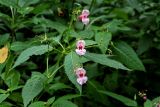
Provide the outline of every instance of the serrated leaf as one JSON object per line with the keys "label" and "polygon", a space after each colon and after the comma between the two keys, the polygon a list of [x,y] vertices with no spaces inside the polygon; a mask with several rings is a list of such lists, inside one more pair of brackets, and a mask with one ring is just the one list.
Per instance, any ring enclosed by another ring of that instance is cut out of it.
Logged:
{"label": "serrated leaf", "polygon": [[104,94],[113,98],[119,101],[120,101],[127,106],[137,107],[137,102],[128,98],[121,95],[120,95],[107,91],[98,90],[98,92]]}
{"label": "serrated leaf", "polygon": [[70,101],[64,100],[59,100],[54,103],[53,104],[51,107],[78,107],[78,106]]}
{"label": "serrated leaf", "polygon": [[27,48],[30,44],[31,43],[26,42],[22,42],[16,41],[18,42],[13,42],[11,45],[10,49],[13,51],[21,51]]}
{"label": "serrated leaf", "polygon": [[55,100],[55,97],[52,97],[47,100],[47,104],[51,105]]}
{"label": "serrated leaf", "polygon": [[92,40],[85,40],[86,47],[87,46],[98,44],[97,43],[97,42]]}
{"label": "serrated leaf", "polygon": [[9,72],[4,72],[1,76],[5,83],[10,89],[15,88],[17,87],[20,79],[20,73],[16,71],[12,71],[12,72],[7,73]]}
{"label": "serrated leaf", "polygon": [[46,27],[50,27],[49,28],[57,30],[61,35],[67,28],[65,25],[58,22],[54,22],[54,21],[48,19],[38,18],[34,18],[33,21],[35,24],[40,24]]}
{"label": "serrated leaf", "polygon": [[15,62],[15,63],[12,68],[12,69],[16,67],[22,63],[28,60],[30,56],[35,55],[41,55],[47,52],[52,50],[52,48],[50,45],[48,48],[48,45],[41,45],[39,46],[34,46],[27,49],[22,52],[19,56]]}
{"label": "serrated leaf", "polygon": [[80,39],[88,38],[89,39],[93,37],[94,36],[94,32],[91,30],[86,30],[78,32],[77,38],[82,38]]}
{"label": "serrated leaf", "polygon": [[71,52],[65,57],[64,64],[65,72],[69,79],[76,87],[80,92],[81,94],[82,88],[77,82],[77,79],[75,73],[75,71],[74,70],[78,67],[80,67],[79,58],[79,57],[75,52]]}
{"label": "serrated leaf", "polygon": [[138,57],[134,50],[127,44],[125,42],[119,41],[120,42],[116,42],[114,47],[113,52],[116,56],[117,59],[123,63],[129,68],[135,70],[145,71],[144,65],[143,64],[139,58]]}
{"label": "serrated leaf", "polygon": [[18,5],[21,7],[30,6],[28,5],[34,4],[40,1],[38,0],[18,0]]}
{"label": "serrated leaf", "polygon": [[101,64],[104,65],[114,68],[118,69],[129,70],[129,69],[124,66],[124,65],[117,61],[112,59],[109,59],[106,55],[102,54],[89,53],[87,52],[84,56],[88,59]]}
{"label": "serrated leaf", "polygon": [[108,48],[109,43],[112,37],[112,36],[110,32],[98,32],[97,34],[96,32],[95,39],[97,43],[98,43],[99,47],[103,54],[104,53],[105,53]]}
{"label": "serrated leaf", "polygon": [[58,100],[67,100],[79,97],[81,97],[81,95],[75,94],[69,94],[64,96],[63,96],[57,99]]}
{"label": "serrated leaf", "polygon": [[18,0],[0,0],[0,4],[4,5],[8,7],[11,7],[18,8],[17,1]]}
{"label": "serrated leaf", "polygon": [[9,95],[10,94],[0,94],[0,103],[2,103]]}
{"label": "serrated leaf", "polygon": [[46,107],[45,102],[40,101],[36,101],[38,102],[35,102],[29,105],[28,107]]}
{"label": "serrated leaf", "polygon": [[3,45],[5,45],[9,38],[9,34],[5,34],[1,36],[0,37],[0,46]]}
{"label": "serrated leaf", "polygon": [[[148,101],[144,102],[144,107],[153,107],[152,102],[153,101],[147,100]],[[156,107],[157,107],[157,106],[156,105]]]}
{"label": "serrated leaf", "polygon": [[30,102],[31,101],[43,90],[45,78],[44,75],[43,75],[39,73],[35,73],[31,75],[33,76],[27,81],[22,90],[22,95],[24,106],[24,107],[28,107],[27,106]]}
{"label": "serrated leaf", "polygon": [[57,90],[68,88],[72,88],[70,86],[66,85],[63,83],[56,83],[52,85],[51,85],[49,89],[56,90]]}

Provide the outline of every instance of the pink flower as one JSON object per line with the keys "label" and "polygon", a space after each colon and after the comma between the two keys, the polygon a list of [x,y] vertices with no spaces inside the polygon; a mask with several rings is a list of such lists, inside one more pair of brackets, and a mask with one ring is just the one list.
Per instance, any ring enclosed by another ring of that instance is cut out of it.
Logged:
{"label": "pink flower", "polygon": [[76,72],[77,80],[77,82],[81,85],[82,85],[87,82],[88,78],[86,75],[85,77],[86,73],[85,69],[81,68],[77,68],[75,72]]}
{"label": "pink flower", "polygon": [[143,96],[143,100],[147,100],[147,96],[145,96],[147,95]]}
{"label": "pink flower", "polygon": [[82,76],[84,77],[77,78],[77,82],[81,85],[82,85],[87,82],[88,78],[87,76]]}
{"label": "pink flower", "polygon": [[75,50],[77,54],[81,56],[81,55],[85,55],[86,51],[85,49],[80,49],[82,50],[77,49]]}
{"label": "pink flower", "polygon": [[82,20],[83,24],[87,25],[89,22],[90,21],[89,18],[82,18]]}
{"label": "pink flower", "polygon": [[89,10],[85,9],[82,11],[82,14],[87,16],[88,17],[90,13]]}
{"label": "pink flower", "polygon": [[84,77],[86,73],[85,69],[81,68],[77,68],[76,70],[76,74],[78,78]]}
{"label": "pink flower", "polygon": [[78,40],[76,44],[78,50],[79,49],[84,49],[85,47],[85,41],[83,40]]}
{"label": "pink flower", "polygon": [[84,9],[79,17],[79,20],[81,20],[83,24],[87,25],[89,22],[90,21],[88,17],[90,13],[89,10],[85,9]]}
{"label": "pink flower", "polygon": [[75,50],[78,55],[84,55],[86,52],[85,48],[84,50],[85,46],[85,41],[84,40],[80,40],[78,41],[77,41],[76,45],[77,49]]}

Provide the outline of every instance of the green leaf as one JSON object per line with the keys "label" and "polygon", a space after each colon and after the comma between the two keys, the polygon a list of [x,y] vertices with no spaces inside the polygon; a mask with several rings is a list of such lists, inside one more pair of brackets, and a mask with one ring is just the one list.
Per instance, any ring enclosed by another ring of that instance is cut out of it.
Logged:
{"label": "green leaf", "polygon": [[11,45],[10,49],[13,51],[21,51],[27,48],[30,44],[31,43],[26,42],[22,42],[16,41],[18,42],[13,42]]}
{"label": "green leaf", "polygon": [[49,89],[56,90],[57,90],[68,88],[72,88],[70,86],[66,85],[63,83],[56,83],[52,85],[51,85]]}
{"label": "green leaf", "polygon": [[127,68],[119,62],[115,60],[111,59],[109,59],[106,55],[102,54],[89,53],[87,52],[84,56],[88,59],[101,64],[104,65],[114,68],[118,69],[129,70],[128,68]]}
{"label": "green leaf", "polygon": [[87,30],[89,29],[82,31],[78,32],[78,36],[75,38],[82,38],[80,39],[88,38],[89,39],[93,37],[94,36],[94,32],[91,30]]}
{"label": "green leaf", "polygon": [[34,23],[37,24],[41,24],[43,26],[53,29],[57,30],[61,35],[67,28],[64,24],[58,22],[54,22],[54,21],[48,19],[38,18],[35,17],[33,20]]}
{"label": "green leaf", "polygon": [[46,107],[45,104],[45,102],[40,101],[36,101],[38,102],[35,102],[29,105],[28,107]]}
{"label": "green leaf", "polygon": [[50,105],[55,101],[55,97],[52,97],[47,100],[47,104]]}
{"label": "green leaf", "polygon": [[63,96],[57,99],[58,100],[69,100],[74,98],[81,97],[81,95],[75,94],[71,94],[69,95],[70,94]]}
{"label": "green leaf", "polygon": [[138,55],[141,55],[142,54],[149,49],[152,45],[152,39],[153,38],[144,36],[142,37],[141,37],[138,43],[138,47],[137,51]]}
{"label": "green leaf", "polygon": [[9,95],[10,94],[0,94],[0,103],[2,103]]}
{"label": "green leaf", "polygon": [[0,37],[0,46],[3,45],[7,44],[5,43],[8,42],[9,36],[9,35],[10,34],[5,34],[1,36]]}
{"label": "green leaf", "polygon": [[129,68],[135,70],[145,71],[144,65],[143,64],[139,58],[138,57],[134,50],[127,44],[125,42],[119,41],[120,42],[116,42],[114,47],[113,52],[116,56],[117,59],[123,63]]}
{"label": "green leaf", "polygon": [[108,91],[104,91],[100,90],[97,92],[104,94],[113,98],[120,101],[126,105],[127,106],[137,107],[137,102],[128,98],[121,95],[116,94]]}
{"label": "green leaf", "polygon": [[36,14],[40,13],[44,11],[48,8],[49,8],[49,4],[47,2],[46,4],[44,3],[42,4],[40,4],[34,7],[34,11],[33,9],[32,13]]}
{"label": "green leaf", "polygon": [[157,97],[152,100],[152,104],[156,107],[158,103],[159,105],[160,103],[160,96],[158,97]]}
{"label": "green leaf", "polygon": [[71,52],[66,56],[65,57],[64,64],[65,72],[69,79],[76,87],[80,92],[81,93],[82,92],[82,88],[77,82],[77,80],[76,75],[74,70],[79,67],[80,67],[79,58],[79,57],[75,52]]}
{"label": "green leaf", "polygon": [[33,73],[31,78],[27,81],[22,90],[22,95],[24,106],[24,107],[28,107],[27,106],[30,102],[31,101],[42,91],[44,87],[44,83],[45,79],[44,75],[43,75],[39,73]]}
{"label": "green leaf", "polygon": [[4,5],[8,7],[18,8],[17,1],[18,0],[0,0],[0,4]]}
{"label": "green leaf", "polygon": [[18,5],[21,7],[30,6],[28,5],[34,4],[39,2],[39,0],[18,0]]}
{"label": "green leaf", "polygon": [[17,87],[20,79],[20,73],[16,71],[10,71],[12,72],[7,73],[9,72],[4,72],[1,76],[5,83],[10,89],[15,88]]}
{"label": "green leaf", "polygon": [[105,53],[108,48],[109,43],[112,37],[111,33],[109,32],[99,32],[95,35],[95,39],[98,44],[100,49],[102,52],[103,53]]}
{"label": "green leaf", "polygon": [[64,100],[57,100],[59,101],[55,101],[55,103],[52,103],[54,104],[50,107],[78,107],[78,106],[70,101]]}
{"label": "green leaf", "polygon": [[97,42],[92,40],[85,40],[86,47],[87,46],[98,44],[97,43]]}
{"label": "green leaf", "polygon": [[[152,102],[153,101],[148,100],[144,103],[144,107],[153,107]],[[155,107],[157,107],[156,105]]]}
{"label": "green leaf", "polygon": [[35,55],[41,55],[47,52],[52,50],[52,48],[50,45],[48,48],[48,45],[41,45],[39,46],[34,46],[27,49],[22,52],[19,56],[15,62],[15,63],[12,68],[12,69],[16,67],[22,63],[28,60],[30,56]]}

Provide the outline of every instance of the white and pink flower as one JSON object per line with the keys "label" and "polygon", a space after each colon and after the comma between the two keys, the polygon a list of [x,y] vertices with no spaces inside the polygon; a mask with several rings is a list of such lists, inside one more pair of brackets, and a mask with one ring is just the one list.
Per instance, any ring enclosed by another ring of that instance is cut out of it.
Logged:
{"label": "white and pink flower", "polygon": [[85,77],[77,78],[77,82],[81,85],[85,84],[87,82],[88,78],[87,76],[83,76]]}
{"label": "white and pink flower", "polygon": [[88,17],[90,13],[89,10],[85,9],[84,9],[79,17],[79,20],[81,20],[83,24],[87,25],[89,22],[90,21]]}
{"label": "white and pink flower", "polygon": [[78,55],[84,55],[86,52],[85,45],[85,41],[83,40],[78,40],[76,45],[77,49],[75,50]]}
{"label": "white and pink flower", "polygon": [[82,85],[87,82],[88,78],[86,75],[85,77],[86,73],[85,69],[81,68],[78,68],[75,70],[77,78],[77,82],[81,85]]}

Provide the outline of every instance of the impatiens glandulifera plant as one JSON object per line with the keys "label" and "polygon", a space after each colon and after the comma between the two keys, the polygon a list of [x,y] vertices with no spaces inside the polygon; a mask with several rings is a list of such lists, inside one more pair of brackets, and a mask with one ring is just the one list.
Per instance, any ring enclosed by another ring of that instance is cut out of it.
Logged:
{"label": "impatiens glandulifera plant", "polygon": [[[49,0],[45,1],[41,0],[0,0],[0,78],[0,106],[5,107],[78,107],[115,107],[119,106],[140,107],[144,106],[145,107],[159,106],[160,100],[157,93],[160,93],[159,84],[160,79],[159,66],[160,43],[159,38],[160,27],[159,24],[160,20],[159,15],[159,0],[153,0],[148,1],[128,0],[123,1],[115,0]],[[137,96],[138,90],[149,88],[147,96]],[[157,98],[151,101],[150,99],[156,97]]]}
{"label": "impatiens glandulifera plant", "polygon": [[77,68],[75,71],[77,78],[77,82],[81,85],[82,85],[87,82],[88,78],[86,75],[86,71],[82,68]]}
{"label": "impatiens glandulifera plant", "polygon": [[79,21],[80,19],[84,25],[87,25],[89,22],[90,21],[88,17],[90,13],[89,10],[85,9],[84,9],[79,17]]}
{"label": "impatiens glandulifera plant", "polygon": [[85,41],[83,40],[78,40],[76,44],[76,48],[77,46],[76,50],[75,50],[78,55],[84,55],[86,52],[85,45]]}

